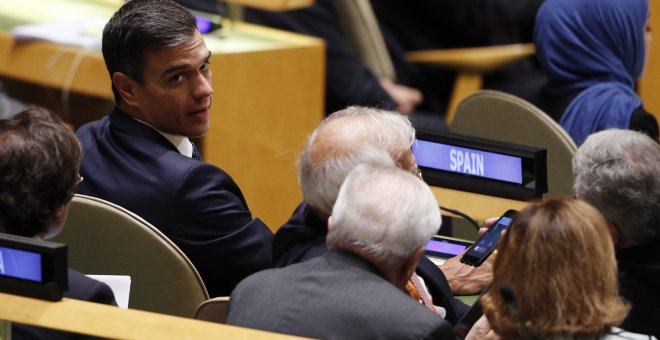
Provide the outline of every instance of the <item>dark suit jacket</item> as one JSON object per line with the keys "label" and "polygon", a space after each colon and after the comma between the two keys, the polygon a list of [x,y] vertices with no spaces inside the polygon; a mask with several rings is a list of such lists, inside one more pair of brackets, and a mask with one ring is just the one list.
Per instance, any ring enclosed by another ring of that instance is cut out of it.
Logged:
{"label": "dark suit jacket", "polygon": [[[273,243],[273,258],[276,266],[281,267],[311,259],[323,255],[328,251],[325,245],[327,230],[327,221],[321,219],[316,211],[307,204],[303,203],[297,207],[289,221],[276,232]],[[445,308],[447,312],[446,320],[454,324],[467,312],[469,306],[454,298],[448,283],[442,271],[426,257],[422,256],[415,272],[423,278],[433,298],[434,304]]]}
{"label": "dark suit jacket", "polygon": [[[68,274],[69,289],[63,293],[63,297],[105,304],[116,305],[116,303],[113,292],[106,284],[88,277],[76,271],[69,269]],[[39,340],[46,339],[50,340],[97,339],[95,337],[43,328],[14,323],[12,326],[12,339],[17,340],[23,340],[30,339]]]}
{"label": "dark suit jacket", "polygon": [[190,259],[200,273],[210,296],[228,296],[238,282],[252,273],[272,266],[271,253],[272,232],[258,219],[253,219],[240,189],[229,175],[217,167],[184,156],[164,137],[152,128],[133,119],[116,109],[110,116],[83,126],[76,132],[84,150],[80,172],[84,179],[77,189],[79,193],[98,197],[112,202],[126,208],[147,220],[177,244]]}
{"label": "dark suit jacket", "polygon": [[329,339],[456,339],[451,325],[415,301],[406,293],[386,281],[378,269],[365,260],[351,253],[340,251],[329,251],[323,256],[283,268],[273,269],[254,274],[239,284],[231,296],[227,324],[316,338]]}
{"label": "dark suit jacket", "polygon": [[616,255],[618,264],[620,288],[622,296],[631,303],[632,309],[620,327],[629,331],[653,335],[660,338],[660,325],[658,318],[657,310],[660,303],[660,240],[628,248],[618,251]]}

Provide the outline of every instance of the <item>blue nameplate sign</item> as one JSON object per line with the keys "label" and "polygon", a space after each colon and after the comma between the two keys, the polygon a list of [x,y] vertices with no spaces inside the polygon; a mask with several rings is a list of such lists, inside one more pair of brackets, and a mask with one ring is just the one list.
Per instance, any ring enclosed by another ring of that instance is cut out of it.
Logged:
{"label": "blue nameplate sign", "polygon": [[412,149],[425,181],[431,185],[504,197],[524,200],[540,196],[547,191],[546,156],[546,150],[532,147],[512,144],[448,133],[432,132],[417,130],[417,139],[413,145]]}
{"label": "blue nameplate sign", "polygon": [[7,293],[27,296],[54,301],[60,300],[68,287],[67,247],[62,244],[7,234],[0,232],[0,290]]}

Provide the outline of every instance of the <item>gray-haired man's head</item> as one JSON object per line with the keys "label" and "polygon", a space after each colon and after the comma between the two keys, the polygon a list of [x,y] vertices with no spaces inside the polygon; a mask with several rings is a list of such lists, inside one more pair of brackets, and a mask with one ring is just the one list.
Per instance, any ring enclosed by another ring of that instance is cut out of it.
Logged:
{"label": "gray-haired man's head", "polygon": [[336,112],[324,119],[309,137],[298,160],[299,179],[305,201],[326,217],[330,215],[341,185],[351,170],[360,164],[373,164],[385,166],[395,165],[405,170],[412,171],[415,167],[415,161],[410,149],[415,137],[415,131],[406,117],[394,112],[363,107],[351,107]]}
{"label": "gray-haired man's head", "polygon": [[660,144],[641,133],[628,130],[610,129],[593,134],[580,146],[573,160],[573,170],[575,178],[574,190],[577,196],[596,207],[607,219],[618,227],[619,239],[615,241],[620,248],[660,239],[660,187]]}

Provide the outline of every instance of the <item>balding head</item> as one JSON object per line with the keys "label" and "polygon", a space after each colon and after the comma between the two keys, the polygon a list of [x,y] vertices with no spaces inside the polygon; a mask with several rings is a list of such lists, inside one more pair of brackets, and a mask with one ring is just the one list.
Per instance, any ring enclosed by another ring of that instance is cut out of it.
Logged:
{"label": "balding head", "polygon": [[330,215],[341,185],[349,172],[359,164],[371,164],[383,166],[395,165],[406,170],[411,170],[415,163],[410,148],[414,139],[414,130],[407,118],[397,113],[362,107],[350,107],[333,114],[324,119],[309,137],[301,153],[298,164],[299,170],[299,179],[305,201],[326,217]]}

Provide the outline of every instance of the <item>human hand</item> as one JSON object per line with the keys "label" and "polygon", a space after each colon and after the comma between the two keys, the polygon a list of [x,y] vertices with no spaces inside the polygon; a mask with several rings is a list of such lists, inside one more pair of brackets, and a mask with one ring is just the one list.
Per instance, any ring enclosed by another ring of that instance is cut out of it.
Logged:
{"label": "human hand", "polygon": [[397,84],[388,79],[384,78],[379,81],[383,88],[393,99],[397,104],[397,111],[402,114],[407,115],[411,113],[415,108],[418,105],[423,101],[423,94],[417,89]]}
{"label": "human hand", "polygon": [[498,340],[501,338],[496,334],[485,315],[484,315],[474,324],[466,336],[465,340],[470,340],[474,339],[479,340]]}
{"label": "human hand", "polygon": [[462,254],[451,258],[439,266],[446,278],[454,295],[468,295],[477,294],[484,290],[492,281],[492,256],[477,267],[467,265],[460,262]]}
{"label": "human hand", "polygon": [[484,235],[487,230],[491,228],[498,219],[500,217],[493,217],[486,219],[484,222],[484,227],[480,228],[478,231],[478,233],[480,237]]}
{"label": "human hand", "polygon": [[[492,266],[494,256],[491,256],[478,267],[471,266],[461,263],[459,259],[464,254],[461,254],[449,259],[439,267],[443,272],[451,288],[452,293],[456,295],[466,295],[477,294],[484,290],[492,281]],[[479,229],[479,236],[482,236],[497,221],[497,217],[487,219],[484,223],[484,227]]]}

